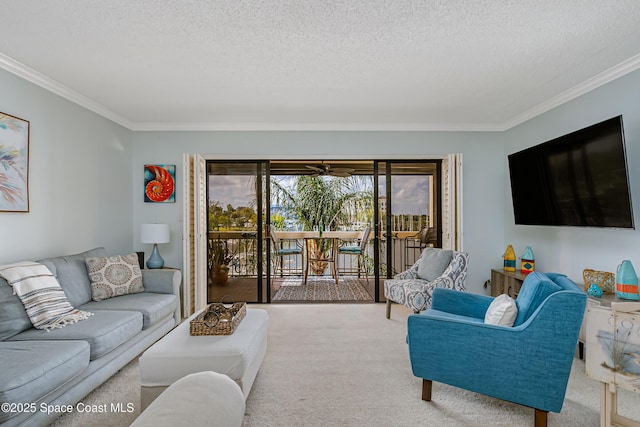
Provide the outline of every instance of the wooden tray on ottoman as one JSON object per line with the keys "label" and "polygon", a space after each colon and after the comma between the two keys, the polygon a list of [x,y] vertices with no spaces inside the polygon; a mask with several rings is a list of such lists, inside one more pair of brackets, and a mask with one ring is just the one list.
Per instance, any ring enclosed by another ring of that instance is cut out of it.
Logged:
{"label": "wooden tray on ottoman", "polygon": [[192,320],[190,322],[190,336],[213,335],[231,335],[237,327],[246,314],[246,303],[241,302],[231,304],[215,303],[211,304]]}

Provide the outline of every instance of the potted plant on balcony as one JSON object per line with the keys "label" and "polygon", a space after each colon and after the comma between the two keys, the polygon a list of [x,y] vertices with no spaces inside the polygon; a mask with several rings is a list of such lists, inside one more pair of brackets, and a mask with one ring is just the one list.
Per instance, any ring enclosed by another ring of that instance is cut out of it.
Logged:
{"label": "potted plant on balcony", "polygon": [[209,275],[208,275],[210,284],[220,286],[227,285],[229,265],[234,257],[230,252],[226,241],[217,238],[209,241],[208,261]]}

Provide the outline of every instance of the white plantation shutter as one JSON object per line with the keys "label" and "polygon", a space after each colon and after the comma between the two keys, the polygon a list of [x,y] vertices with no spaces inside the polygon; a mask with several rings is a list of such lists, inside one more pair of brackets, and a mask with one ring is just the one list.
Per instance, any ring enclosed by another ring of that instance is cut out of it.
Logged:
{"label": "white plantation shutter", "polygon": [[195,268],[194,253],[195,255],[194,238],[194,191],[195,187],[194,182],[193,166],[194,160],[193,155],[183,153],[183,239],[183,288],[182,292],[183,316],[188,317],[194,313],[195,304],[192,296],[194,293],[195,275],[194,277]]}
{"label": "white plantation shutter", "polygon": [[207,225],[206,216],[207,212],[206,205],[206,162],[202,156],[195,154],[183,154],[184,184],[184,203],[183,207],[184,227],[183,233],[185,237],[183,243],[183,304],[185,318],[207,305]]}
{"label": "white plantation shutter", "polygon": [[443,226],[442,234],[443,249],[463,250],[462,213],[462,153],[450,154],[443,160],[442,167],[442,224]]}

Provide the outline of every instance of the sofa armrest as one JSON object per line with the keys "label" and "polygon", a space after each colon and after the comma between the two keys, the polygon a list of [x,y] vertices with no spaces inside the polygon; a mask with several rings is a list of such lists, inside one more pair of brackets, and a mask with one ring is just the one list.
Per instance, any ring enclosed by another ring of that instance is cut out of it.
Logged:
{"label": "sofa armrest", "polygon": [[246,406],[244,396],[238,384],[226,375],[210,371],[206,371],[190,374],[178,380],[172,384],[164,391],[147,407],[131,425],[131,427],[150,427],[184,425],[204,425],[241,426]]}
{"label": "sofa armrest", "polygon": [[181,270],[175,269],[142,269],[143,285],[146,292],[155,293],[174,294],[178,298],[178,302],[175,314],[174,315],[177,323],[181,322],[181,288],[181,281],[182,279]]}
{"label": "sofa armrest", "polygon": [[155,293],[172,293],[179,296],[180,292],[181,275],[181,271],[176,269],[142,269],[143,283],[145,291]]}
{"label": "sofa armrest", "polygon": [[437,310],[453,314],[478,318],[484,318],[486,311],[493,300],[493,298],[485,295],[475,294],[448,289],[442,288],[434,288],[432,296],[432,303],[431,308]]}

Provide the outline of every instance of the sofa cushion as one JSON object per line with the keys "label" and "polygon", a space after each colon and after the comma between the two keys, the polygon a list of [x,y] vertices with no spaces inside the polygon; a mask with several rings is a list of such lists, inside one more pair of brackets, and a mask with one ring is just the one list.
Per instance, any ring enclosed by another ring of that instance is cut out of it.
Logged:
{"label": "sofa cushion", "polygon": [[555,292],[562,290],[562,288],[549,279],[544,273],[533,272],[528,274],[523,283],[516,299],[516,303],[518,312],[514,326],[517,326],[525,322],[544,300],[550,295]]}
{"label": "sofa cushion", "polygon": [[172,316],[178,304],[178,297],[173,294],[161,294],[155,293],[143,292],[141,293],[120,296],[101,301],[92,301],[80,307],[83,309],[91,311],[98,310],[120,310],[141,312],[143,317],[143,330],[168,316]]}
{"label": "sofa cushion", "polygon": [[118,296],[137,293],[144,291],[142,275],[139,265],[138,258],[136,252],[128,255],[105,257],[87,257],[85,260],[91,284],[92,298],[95,302]]}
{"label": "sofa cushion", "polygon": [[35,328],[48,330],[62,327],[85,319],[92,314],[75,309],[69,304],[66,295],[53,275],[45,265],[29,261],[23,261],[0,266],[0,276],[5,278],[21,301],[31,322]]}
{"label": "sofa cushion", "polygon": [[14,294],[13,289],[4,278],[0,278],[0,340],[4,340],[19,333],[32,328],[31,322],[25,311],[24,306],[18,296]]}
{"label": "sofa cushion", "polygon": [[64,328],[47,331],[31,329],[14,336],[9,339],[15,341],[38,340],[84,340],[90,344],[90,359],[93,360],[109,352],[139,333],[142,329],[142,313],[132,311],[111,311],[107,310],[101,311],[95,310],[93,316],[84,321],[68,325]]}
{"label": "sofa cushion", "polygon": [[508,294],[501,294],[494,299],[489,306],[485,314],[484,322],[488,324],[511,327],[514,323],[518,312],[515,302]]}
{"label": "sofa cushion", "polygon": [[432,281],[441,276],[442,274],[449,265],[453,254],[453,250],[446,250],[435,248],[425,248],[420,258],[417,271],[418,278],[429,281]]}
{"label": "sofa cushion", "polygon": [[107,256],[106,249],[99,247],[82,253],[52,258],[43,259],[38,261],[46,265],[58,280],[72,306],[77,307],[91,300],[92,298],[90,282],[85,262],[85,258],[90,257],[103,257]]}
{"label": "sofa cushion", "polygon": [[[64,341],[6,341],[0,342],[0,395],[0,402],[27,403],[36,402],[53,390],[59,387],[80,374],[86,369],[89,363],[89,344],[85,341]],[[0,411],[0,424],[17,413],[6,411]]]}

